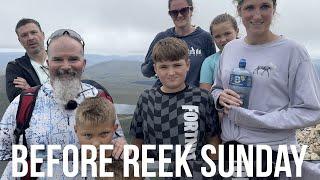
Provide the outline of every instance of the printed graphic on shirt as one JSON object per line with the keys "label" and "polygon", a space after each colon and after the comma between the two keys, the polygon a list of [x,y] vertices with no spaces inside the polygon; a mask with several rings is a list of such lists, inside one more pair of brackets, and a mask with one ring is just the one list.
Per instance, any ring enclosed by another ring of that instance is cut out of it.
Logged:
{"label": "printed graphic on shirt", "polygon": [[189,56],[201,56],[202,54],[201,49],[196,48],[195,50],[193,46],[191,46],[191,48],[189,50]]}
{"label": "printed graphic on shirt", "polygon": [[255,68],[253,72],[253,74],[257,74],[261,76],[264,76],[269,78],[271,73],[276,69],[276,66],[274,64],[270,63],[269,65],[260,65]]}
{"label": "printed graphic on shirt", "polygon": [[196,151],[198,134],[199,126],[198,122],[199,118],[199,108],[198,106],[188,105],[183,105],[182,108],[183,109],[187,111],[184,114],[184,120],[185,120],[184,124],[185,140],[185,145],[191,145],[192,147],[186,159],[188,160],[192,159],[196,159],[196,155],[195,153]]}

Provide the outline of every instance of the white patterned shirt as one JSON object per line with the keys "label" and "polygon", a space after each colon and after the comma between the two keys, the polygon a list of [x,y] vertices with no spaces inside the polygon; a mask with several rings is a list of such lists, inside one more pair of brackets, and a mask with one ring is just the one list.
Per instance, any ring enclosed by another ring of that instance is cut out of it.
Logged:
{"label": "white patterned shirt", "polygon": [[[79,146],[78,140],[74,131],[75,119],[75,110],[67,110],[61,105],[57,104],[53,97],[53,89],[50,83],[45,83],[39,90],[35,105],[30,121],[30,127],[26,131],[26,137],[28,148],[31,145],[48,145],[54,144],[61,145],[62,148],[69,144],[74,144]],[[7,109],[0,123],[0,160],[11,160],[12,154],[12,144],[14,144],[14,138],[13,133],[16,126],[16,115],[20,97],[18,95],[11,103]],[[79,105],[85,98],[97,96],[98,90],[94,87],[90,85],[82,83],[82,87],[76,100]],[[62,159],[62,151],[55,150],[53,156],[57,159]],[[118,125],[117,134],[123,137],[123,132],[119,123],[118,118],[116,122]],[[46,150],[43,150],[43,152],[37,153],[37,157],[41,157],[45,159],[47,154]],[[22,140],[21,135],[20,140]]]}

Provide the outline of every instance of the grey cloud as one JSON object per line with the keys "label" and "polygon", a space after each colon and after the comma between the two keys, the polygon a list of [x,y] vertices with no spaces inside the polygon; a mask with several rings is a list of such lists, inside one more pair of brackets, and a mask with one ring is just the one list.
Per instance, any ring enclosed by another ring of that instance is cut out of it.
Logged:
{"label": "grey cloud", "polygon": [[[14,28],[17,21],[23,17],[30,17],[39,20],[47,37],[55,30],[61,28],[71,28],[79,32],[86,41],[87,51],[105,54],[124,54],[137,53],[144,54],[155,35],[159,32],[173,25],[171,20],[167,13],[167,0],[64,0],[30,0],[26,1],[18,0],[2,0],[0,8],[0,23],[2,24],[1,35],[0,48],[21,48],[14,32]],[[277,12],[273,28],[275,32],[286,36],[297,41],[306,46],[311,53],[315,55],[319,47],[319,39],[320,25],[316,21],[320,14],[319,9],[320,1],[316,0],[282,0],[278,2]],[[195,9],[193,16],[193,23],[207,30],[212,19],[217,15],[226,12],[236,16],[236,9],[231,0],[194,0]],[[243,36],[245,33],[243,27],[241,27]]]}

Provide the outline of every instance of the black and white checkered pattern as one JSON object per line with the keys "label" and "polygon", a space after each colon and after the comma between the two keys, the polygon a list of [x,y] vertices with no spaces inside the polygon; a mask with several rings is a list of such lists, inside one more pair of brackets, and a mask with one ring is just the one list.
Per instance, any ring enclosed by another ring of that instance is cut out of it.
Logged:
{"label": "black and white checkered pattern", "polygon": [[[184,90],[176,93],[165,93],[160,90],[160,88],[154,88],[143,92],[139,98],[131,126],[130,131],[132,136],[139,139],[143,139],[144,144],[153,144],[157,145],[164,144],[180,145],[184,146],[186,138],[184,128],[185,124],[184,114],[188,111],[181,108],[184,105],[191,105],[199,107],[198,122],[198,131],[196,153],[197,160],[202,156],[200,155],[202,146],[206,144],[206,137],[210,137],[216,135],[220,132],[220,128],[218,125],[217,114],[214,108],[213,99],[208,92],[194,87],[187,86]],[[165,155],[165,157],[171,158],[173,162],[175,159],[175,151],[168,151]],[[158,151],[154,151],[149,156],[158,159]],[[184,150],[183,146],[181,150]]]}

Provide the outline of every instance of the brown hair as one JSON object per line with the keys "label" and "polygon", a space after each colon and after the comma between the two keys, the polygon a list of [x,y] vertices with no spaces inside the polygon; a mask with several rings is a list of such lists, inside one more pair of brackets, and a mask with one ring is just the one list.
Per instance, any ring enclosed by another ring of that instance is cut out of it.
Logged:
{"label": "brown hair", "polygon": [[238,32],[239,30],[236,20],[234,17],[227,13],[223,13],[225,14],[221,14],[215,17],[212,21],[210,25],[210,31],[211,35],[213,35],[212,28],[215,25],[226,22],[230,22],[232,25],[235,31]]}
{"label": "brown hair", "polygon": [[[193,3],[192,0],[186,0],[186,1],[188,5],[193,7]],[[168,3],[168,7],[170,10],[170,8],[172,1],[173,0],[169,0]]]}
{"label": "brown hair", "polygon": [[91,98],[86,98],[79,106],[76,111],[75,119],[76,121],[76,125],[81,125],[87,122],[89,122],[93,124],[94,125],[98,125],[105,122],[109,122],[112,124],[114,124],[116,120],[116,116],[115,109],[112,103],[106,99],[101,97],[89,97]]}
{"label": "brown hair", "polygon": [[153,48],[152,54],[152,58],[154,63],[165,61],[177,61],[181,59],[189,60],[188,59],[188,47],[185,41],[172,37],[167,37],[157,42]]}
{"label": "brown hair", "polygon": [[19,20],[15,28],[15,31],[18,36],[18,32],[17,32],[20,27],[25,25],[31,23],[35,24],[39,29],[42,33],[42,31],[41,27],[39,23],[39,22],[33,19],[26,18],[22,18],[24,19]]}

